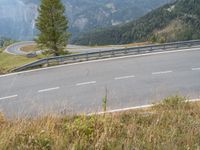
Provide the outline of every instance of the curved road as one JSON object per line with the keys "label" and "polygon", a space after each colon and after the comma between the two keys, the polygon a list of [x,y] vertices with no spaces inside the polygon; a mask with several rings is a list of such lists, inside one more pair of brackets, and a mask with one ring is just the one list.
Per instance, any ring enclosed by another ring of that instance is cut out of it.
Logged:
{"label": "curved road", "polygon": [[[80,53],[93,52],[102,51],[116,49],[125,48],[124,46],[120,45],[114,45],[99,47],[94,47],[80,46],[72,45],[68,45],[67,47],[70,52],[76,52]],[[29,54],[20,50],[22,47],[31,45],[35,45],[35,42],[33,41],[23,41],[25,42],[21,42],[15,43],[6,48],[5,52],[15,55],[24,55]]]}
{"label": "curved road", "polygon": [[35,44],[35,42],[31,41],[27,41],[25,42],[21,42],[15,43],[9,46],[5,49],[5,52],[15,55],[26,55],[27,53],[20,50],[20,48],[26,46]]}
{"label": "curved road", "polygon": [[108,106],[109,110],[143,105],[150,104],[159,100],[164,97],[177,94],[190,97],[191,98],[199,98],[200,94],[200,49],[198,48],[187,50],[181,50],[174,52],[152,54],[148,54],[145,56],[132,56],[87,62],[60,66],[32,71],[0,76],[0,111],[4,112],[9,117],[39,115],[47,113],[88,113],[101,111],[102,107],[102,99],[106,94],[106,90],[108,97]]}

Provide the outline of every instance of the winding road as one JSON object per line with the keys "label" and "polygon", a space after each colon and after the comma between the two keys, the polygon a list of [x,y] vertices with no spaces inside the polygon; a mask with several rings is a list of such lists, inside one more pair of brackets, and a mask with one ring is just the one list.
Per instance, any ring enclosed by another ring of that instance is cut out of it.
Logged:
{"label": "winding road", "polygon": [[[121,45],[114,45],[99,47],[94,47],[82,46],[72,45],[68,45],[67,48],[68,51],[73,52],[79,53],[94,52],[109,50],[116,49],[125,48],[125,46]],[[17,55],[26,55],[29,53],[27,52],[21,51],[21,48],[27,46],[31,45],[35,45],[36,43],[33,41],[24,41],[22,42],[18,42],[11,45],[5,49],[5,53],[6,52],[10,54]],[[38,53],[41,53],[41,51],[38,51]]]}
{"label": "winding road", "polygon": [[168,52],[164,52],[133,56],[128,56],[117,58],[113,58],[105,60],[100,60],[60,66],[23,72],[0,76],[0,110],[9,117],[34,116],[50,113],[62,113],[66,114],[85,113],[98,112],[102,110],[102,100],[107,93],[108,99],[108,109],[110,110],[129,107],[139,106],[153,103],[158,101],[167,96],[178,94],[179,95],[186,96],[190,98],[199,98],[200,94],[200,48],[193,48]]}

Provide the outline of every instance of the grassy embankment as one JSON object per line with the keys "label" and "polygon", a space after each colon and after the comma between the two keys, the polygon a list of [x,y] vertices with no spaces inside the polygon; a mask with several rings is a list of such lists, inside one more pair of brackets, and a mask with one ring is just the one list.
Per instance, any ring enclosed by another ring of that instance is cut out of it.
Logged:
{"label": "grassy embankment", "polygon": [[15,68],[25,64],[28,63],[29,63],[38,59],[39,59],[39,57],[33,58],[28,58],[21,56],[17,56],[5,53],[1,48],[0,51],[0,74],[8,73],[11,70]]}
{"label": "grassy embankment", "polygon": [[102,150],[117,149],[115,150],[132,149],[141,150],[145,149],[150,150],[155,149],[167,149],[165,150],[171,149],[175,150],[178,149],[182,150],[199,149],[200,147],[200,103],[194,103],[182,102],[186,99],[178,97],[172,97],[166,99],[161,103],[149,109],[143,110],[135,110],[121,113],[109,114],[99,116],[97,115],[92,116],[54,117],[52,116],[35,119],[31,119],[13,120],[14,121],[7,120],[2,116],[0,119],[0,149],[10,150],[8,149],[33,150],[39,149],[44,150],[58,150],[69,149],[78,150],[82,149],[89,150],[95,149]]}

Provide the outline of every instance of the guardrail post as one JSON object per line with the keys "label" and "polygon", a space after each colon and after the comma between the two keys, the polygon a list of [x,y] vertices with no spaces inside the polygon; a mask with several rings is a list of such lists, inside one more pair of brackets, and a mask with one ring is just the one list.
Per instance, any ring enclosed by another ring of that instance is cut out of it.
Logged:
{"label": "guardrail post", "polygon": [[115,54],[113,50],[112,53],[113,57]]}
{"label": "guardrail post", "polygon": [[150,51],[153,51],[153,49],[154,48],[150,47]]}
{"label": "guardrail post", "polygon": [[164,51],[166,48],[165,44],[163,47]]}
{"label": "guardrail post", "polygon": [[124,54],[127,54],[128,53],[126,49],[125,48]]}
{"label": "guardrail post", "polygon": [[73,57],[74,62],[76,59],[76,57]]}
{"label": "guardrail post", "polygon": [[62,63],[63,62],[63,58],[62,57],[59,59],[59,63]]}
{"label": "guardrail post", "polygon": [[99,51],[99,57],[103,56],[101,55],[101,51]]}
{"label": "guardrail post", "polygon": [[47,66],[49,66],[49,62],[48,58],[46,58],[46,62]]}
{"label": "guardrail post", "polygon": [[86,59],[88,62],[89,57],[88,59],[88,51],[86,55]]}

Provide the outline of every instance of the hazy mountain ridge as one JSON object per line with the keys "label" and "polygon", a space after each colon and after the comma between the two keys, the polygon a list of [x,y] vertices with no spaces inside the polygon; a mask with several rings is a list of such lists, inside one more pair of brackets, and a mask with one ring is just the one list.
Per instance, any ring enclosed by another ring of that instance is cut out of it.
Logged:
{"label": "hazy mountain ridge", "polygon": [[181,40],[185,40],[196,39],[200,38],[200,0],[178,0],[170,4],[168,4],[149,13],[143,17],[137,20],[126,24],[108,28],[102,29],[92,32],[85,34],[73,40],[73,43],[87,45],[92,45],[121,44],[142,41],[150,40],[158,42],[168,42]]}
{"label": "hazy mountain ridge", "polygon": [[29,39],[33,36],[35,28],[35,24],[34,19],[36,18],[37,14],[37,5],[30,3],[27,5],[26,5],[21,1],[5,0],[1,0],[0,3],[0,36],[12,37],[15,38],[19,37],[23,39]]}
{"label": "hazy mountain ridge", "polygon": [[[90,31],[97,28],[120,24],[137,18],[145,14],[153,9],[159,7],[170,0],[122,0],[124,1],[118,0],[111,0],[113,1],[107,0],[63,0],[64,4],[66,7],[66,13],[69,19],[70,23],[70,31],[75,37],[78,33]],[[36,33],[35,26],[35,21],[34,21],[38,14],[37,10],[40,0],[0,0],[0,36],[4,36],[13,38],[18,39],[28,40],[33,38]]]}

